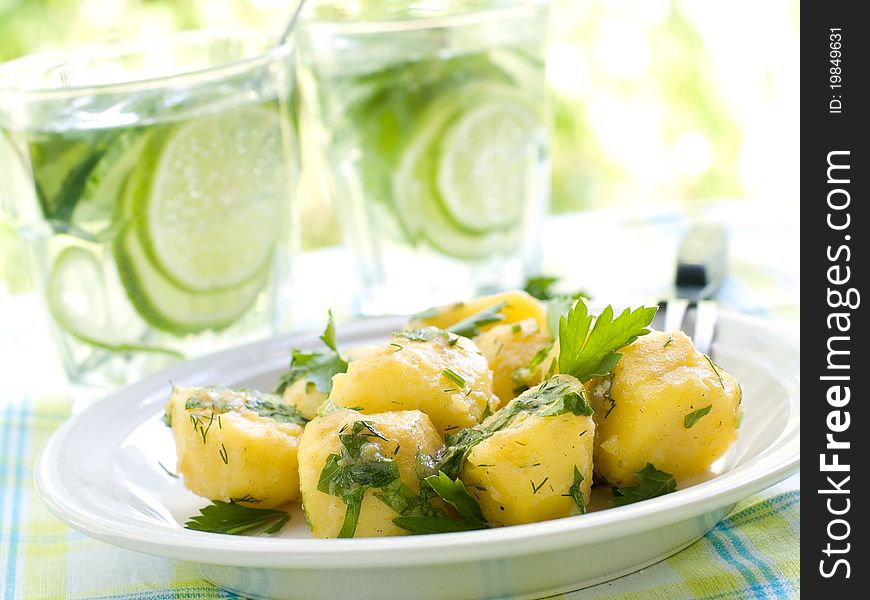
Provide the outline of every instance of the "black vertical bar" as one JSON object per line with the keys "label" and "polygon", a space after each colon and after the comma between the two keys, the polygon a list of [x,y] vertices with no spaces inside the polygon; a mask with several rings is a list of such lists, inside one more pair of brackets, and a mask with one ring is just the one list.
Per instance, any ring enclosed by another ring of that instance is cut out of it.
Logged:
{"label": "black vertical bar", "polygon": [[808,350],[802,361],[802,426],[801,585],[804,597],[865,598],[870,569],[864,559],[870,546],[867,528],[867,493],[858,490],[870,490],[868,415],[868,398],[863,377],[867,370],[867,353],[860,350],[868,343],[863,293],[867,238],[870,225],[865,207],[868,201],[868,128],[864,113],[870,109],[866,87],[870,25],[858,15],[865,3],[843,1],[802,3],[801,62],[801,147],[802,291],[804,309],[802,319],[802,346]]}

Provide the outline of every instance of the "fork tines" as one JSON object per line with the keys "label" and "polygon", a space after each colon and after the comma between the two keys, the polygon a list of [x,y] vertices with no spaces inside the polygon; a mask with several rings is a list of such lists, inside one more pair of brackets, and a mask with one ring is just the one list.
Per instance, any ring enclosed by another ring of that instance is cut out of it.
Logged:
{"label": "fork tines", "polygon": [[690,335],[696,348],[701,352],[709,356],[711,355],[713,342],[715,336],[717,320],[717,305],[715,301],[709,300],[689,300],[681,298],[672,298],[659,303],[660,309],[664,311],[664,321],[663,330],[668,332],[676,330],[681,330]]}

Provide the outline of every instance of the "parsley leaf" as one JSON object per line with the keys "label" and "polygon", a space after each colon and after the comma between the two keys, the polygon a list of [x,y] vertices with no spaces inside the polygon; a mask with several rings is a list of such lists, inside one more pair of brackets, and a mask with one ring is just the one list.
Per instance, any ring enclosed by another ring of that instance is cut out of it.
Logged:
{"label": "parsley leaf", "polygon": [[571,293],[562,293],[554,291],[553,287],[560,281],[558,277],[541,275],[536,277],[531,277],[527,279],[524,290],[534,297],[546,303],[547,311],[547,323],[549,331],[554,337],[558,334],[560,317],[566,314],[575,301],[582,298],[591,298],[590,294],[582,290]]}
{"label": "parsley leaf", "polygon": [[246,533],[260,535],[264,534],[271,535],[278,532],[289,519],[289,513],[273,509],[262,509],[243,506],[235,503],[216,500],[212,504],[201,509],[199,514],[185,523],[184,527],[188,529],[207,532],[237,535]]}
{"label": "parsley leaf", "polygon": [[315,385],[318,392],[329,394],[332,389],[332,377],[336,374],[346,372],[348,364],[341,356],[337,349],[335,339],[335,325],[331,309],[328,314],[328,320],[326,328],[320,338],[327,347],[327,351],[318,352],[314,351],[308,352],[293,349],[289,371],[281,375],[275,394],[283,394],[285,389],[300,379],[305,379]]}
{"label": "parsley leaf", "polygon": [[656,469],[650,462],[636,475],[639,481],[638,485],[617,488],[614,493],[613,506],[621,506],[673,492],[677,489],[675,478],[670,474]]}
{"label": "parsley leaf", "polygon": [[505,306],[505,302],[500,302],[489,307],[462,320],[447,328],[448,331],[457,335],[470,338],[482,333],[479,328],[502,321],[505,317],[501,312]]}
{"label": "parsley leaf", "polygon": [[442,517],[444,513],[429,502],[430,496],[421,490],[421,494],[416,494],[398,478],[372,494],[401,516],[428,517]]}
{"label": "parsley leaf", "polygon": [[444,533],[465,531],[481,529],[482,527],[476,522],[465,519],[456,519],[443,516],[401,516],[393,519],[393,523],[400,527],[409,531],[413,534],[421,534]]}
{"label": "parsley leaf", "polygon": [[533,413],[539,416],[556,416],[570,412],[575,415],[582,416],[591,416],[594,411],[587,401],[583,392],[572,392],[566,393],[558,397],[555,401],[551,401],[548,405],[537,410]]}
{"label": "parsley leaf", "polygon": [[[441,474],[423,479],[429,484],[428,488],[422,486],[418,495],[401,481],[398,466],[394,459],[383,456],[379,445],[372,443],[372,439],[386,439],[369,421],[356,421],[350,428],[349,433],[339,433],[342,449],[341,454],[333,454],[328,457],[320,476],[318,487],[320,491],[337,496],[346,504],[345,518],[338,537],[353,537],[356,529],[365,492],[369,489],[375,489],[372,495],[400,515],[392,521],[412,533],[430,533],[479,529],[487,526],[479,506],[458,479],[454,482]],[[458,510],[461,515],[459,519],[448,517],[443,510],[431,504],[432,493],[429,488]]]}
{"label": "parsley leaf", "polygon": [[437,475],[428,476],[423,480],[431,487],[440,498],[455,508],[462,518],[479,524],[480,528],[488,527],[478,502],[467,490],[460,478],[453,480],[440,470]]}
{"label": "parsley leaf", "polygon": [[386,439],[369,421],[356,421],[350,428],[350,433],[340,433],[338,437],[342,446],[341,453],[329,455],[320,476],[317,490],[338,497],[347,505],[344,521],[338,537],[353,537],[357,526],[363,498],[366,491],[371,488],[383,488],[399,479],[399,471],[397,463],[391,458],[384,457],[378,444],[372,443],[372,438]]}
{"label": "parsley leaf", "polygon": [[584,479],[577,466],[574,466],[573,473],[573,483],[569,489],[569,494],[579,509],[580,514],[586,514],[587,509],[581,488],[581,484]]}
{"label": "parsley leaf", "polygon": [[694,411],[688,414],[684,418],[684,427],[688,429],[692,428],[700,419],[708,414],[712,409],[712,404]]}
{"label": "parsley leaf", "polygon": [[328,319],[326,328],[320,338],[324,343],[328,347],[337,353],[337,348],[335,338],[335,325],[333,316],[330,309],[328,312]]}
{"label": "parsley leaf", "polygon": [[617,364],[622,355],[615,351],[650,332],[647,328],[657,311],[656,307],[641,307],[634,310],[626,309],[614,320],[612,307],[608,305],[595,320],[588,312],[588,308],[583,300],[579,299],[569,311],[567,317],[561,316],[559,326],[559,342],[560,346],[559,369],[561,373],[569,374],[584,382],[594,377],[607,375]]}
{"label": "parsley leaf", "polygon": [[572,293],[563,293],[557,292],[553,289],[559,281],[560,277],[542,275],[528,278],[524,287],[524,291],[536,298],[540,300],[545,301],[556,299],[566,299],[575,300],[579,298],[590,298],[591,296],[583,290],[578,290]]}
{"label": "parsley leaf", "polygon": [[542,275],[541,276],[531,277],[528,278],[524,287],[524,291],[536,298],[540,300],[548,300],[556,296],[552,290],[553,286],[559,281],[558,277]]}

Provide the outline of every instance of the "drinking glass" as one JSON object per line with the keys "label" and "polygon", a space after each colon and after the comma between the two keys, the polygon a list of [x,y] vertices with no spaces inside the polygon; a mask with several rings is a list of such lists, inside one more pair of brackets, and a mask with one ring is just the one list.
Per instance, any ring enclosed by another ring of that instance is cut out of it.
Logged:
{"label": "drinking glass", "polygon": [[4,213],[28,244],[32,277],[49,317],[63,363],[72,384],[86,390],[115,387],[180,358],[282,330],[288,325],[291,288],[290,273],[294,233],[293,192],[298,170],[296,128],[291,106],[295,93],[294,50],[254,33],[187,32],[154,40],[110,43],[63,53],[34,55],[0,65],[0,198]]}
{"label": "drinking glass", "polygon": [[405,312],[494,289],[519,286],[526,274],[537,269],[540,223],[549,196],[548,113],[544,66],[550,4],[544,0],[423,0],[419,2],[358,3],[347,0],[327,0],[310,6],[299,28],[300,87],[306,146],[318,149],[305,157],[307,166],[317,170],[334,204],[362,276],[363,312]]}

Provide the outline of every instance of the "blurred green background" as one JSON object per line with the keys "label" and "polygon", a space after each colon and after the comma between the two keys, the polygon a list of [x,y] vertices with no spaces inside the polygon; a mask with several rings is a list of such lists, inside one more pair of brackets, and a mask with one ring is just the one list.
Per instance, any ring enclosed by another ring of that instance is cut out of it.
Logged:
{"label": "blurred green background", "polygon": [[[714,198],[747,197],[780,204],[786,211],[798,207],[797,173],[799,166],[799,1],[790,0],[710,2],[706,0],[554,0],[548,75],[555,99],[551,211],[562,212],[618,205],[695,202]],[[39,50],[68,47],[95,40],[137,35],[155,36],[169,31],[202,27],[252,27],[277,35],[295,3],[277,0],[0,0],[0,62]],[[330,244],[337,240],[335,221],[311,181],[303,181],[301,194],[306,248]],[[20,244],[0,216],[0,286],[3,279],[12,292],[23,282]]]}

